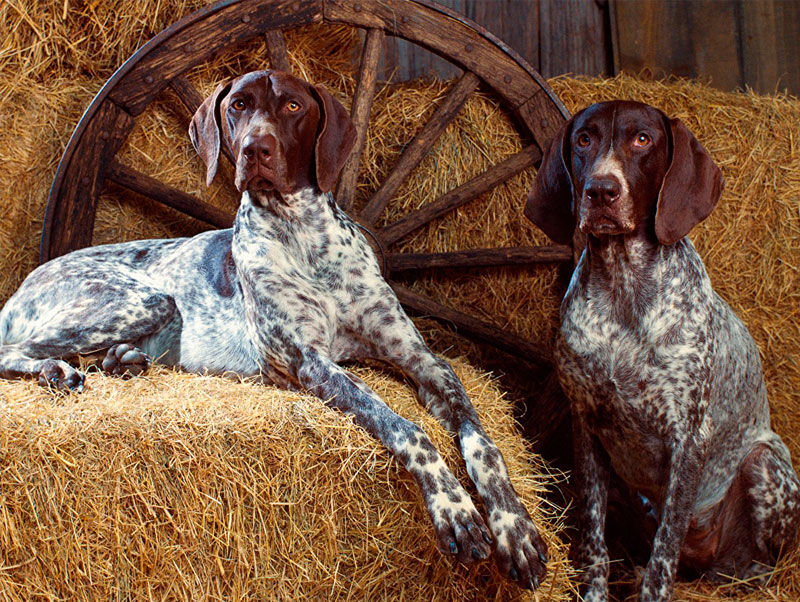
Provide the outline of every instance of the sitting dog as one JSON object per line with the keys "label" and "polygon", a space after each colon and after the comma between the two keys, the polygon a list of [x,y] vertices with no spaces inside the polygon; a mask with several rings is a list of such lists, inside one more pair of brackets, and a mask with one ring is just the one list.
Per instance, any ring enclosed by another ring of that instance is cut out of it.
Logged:
{"label": "sitting dog", "polygon": [[670,600],[678,563],[713,578],[734,575],[744,578],[766,571],[778,551],[792,541],[800,520],[800,487],[786,446],[770,427],[769,411],[758,351],[745,326],[713,290],[702,261],[686,234],[713,210],[721,193],[723,177],[709,155],[681,122],[641,103],[618,101],[592,105],[567,122],[545,154],[524,213],[556,242],[570,243],[577,225],[588,239],[561,306],[562,324],[555,351],[558,376],[572,408],[575,460],[575,480],[580,511],[576,552],[584,572],[586,601],[607,600],[609,555],[604,539],[609,474],[612,468],[634,493],[648,501],[658,520],[641,586],[641,601]]}
{"label": "sitting dog", "polygon": [[[329,192],[353,145],[356,133],[347,112],[327,91],[282,72],[259,71],[221,83],[193,116],[190,139],[207,166],[207,184],[215,177],[222,143],[228,146],[236,159],[235,185],[243,195],[233,228],[182,239],[140,241],[83,249],[52,260],[31,273],[0,313],[0,376],[38,375],[41,384],[81,391],[85,376],[65,361],[76,355],[108,350],[101,367],[113,374],[140,373],[152,358],[193,372],[234,373],[292,389],[302,388],[348,414],[387,447],[416,480],[433,523],[439,549],[466,564],[487,558],[494,543],[497,562],[504,574],[525,588],[535,589],[545,574],[546,547],[512,486],[501,453],[483,429],[462,385],[448,364],[430,351],[381,274],[372,250],[352,220],[336,206]],[[339,362],[373,357],[393,363],[416,384],[421,401],[458,439],[468,472],[487,511],[488,526],[422,429],[392,412],[362,381],[339,366]]]}

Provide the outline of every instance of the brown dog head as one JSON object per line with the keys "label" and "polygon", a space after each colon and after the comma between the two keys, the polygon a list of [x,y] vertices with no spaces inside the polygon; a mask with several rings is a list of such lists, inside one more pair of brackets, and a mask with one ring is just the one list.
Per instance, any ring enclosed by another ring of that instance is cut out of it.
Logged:
{"label": "brown dog head", "polygon": [[583,232],[597,237],[640,233],[656,237],[661,244],[672,244],[686,235],[692,228],[709,215],[719,200],[723,184],[721,173],[705,149],[679,120],[667,118],[662,112],[646,104],[628,101],[611,101],[592,105],[577,114],[563,126],[545,153],[525,209],[525,215],[555,241],[565,244],[570,242],[576,226]]}
{"label": "brown dog head", "polygon": [[193,117],[189,132],[193,145],[207,166],[207,186],[212,182],[217,170],[221,144],[226,144],[236,159],[235,185],[240,192],[249,191],[275,192],[283,196],[307,187],[314,187],[323,193],[331,189],[353,146],[355,139],[355,129],[344,107],[325,90],[286,73],[273,71],[256,71],[221,83],[199,108]]}

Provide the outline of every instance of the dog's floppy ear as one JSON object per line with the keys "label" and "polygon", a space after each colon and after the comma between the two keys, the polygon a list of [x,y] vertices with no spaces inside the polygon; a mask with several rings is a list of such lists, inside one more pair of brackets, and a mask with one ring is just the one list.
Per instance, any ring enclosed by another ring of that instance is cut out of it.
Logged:
{"label": "dog's floppy ear", "polygon": [[315,165],[318,187],[323,193],[331,190],[338,175],[354,146],[356,133],[350,117],[343,106],[326,90],[318,85],[311,88],[316,97],[320,110],[320,123],[318,127],[315,148]]}
{"label": "dog's floppy ear", "polygon": [[541,229],[553,240],[562,244],[569,244],[572,240],[576,223],[573,207],[574,199],[572,180],[568,166],[570,159],[569,147],[573,118],[564,124],[547,149],[545,153],[526,204],[524,215]]}
{"label": "dog's floppy ear", "polygon": [[668,128],[671,140],[671,162],[663,181],[656,208],[655,231],[659,242],[666,245],[675,243],[688,234],[690,230],[708,216],[718,203],[724,184],[721,172],[705,149],[683,123],[678,119],[668,119]]}
{"label": "dog's floppy ear", "polygon": [[206,185],[210,185],[216,175],[221,145],[221,127],[220,104],[231,88],[232,79],[228,79],[217,86],[215,90],[201,105],[197,110],[192,119],[189,130],[190,138],[195,149],[207,166]]}

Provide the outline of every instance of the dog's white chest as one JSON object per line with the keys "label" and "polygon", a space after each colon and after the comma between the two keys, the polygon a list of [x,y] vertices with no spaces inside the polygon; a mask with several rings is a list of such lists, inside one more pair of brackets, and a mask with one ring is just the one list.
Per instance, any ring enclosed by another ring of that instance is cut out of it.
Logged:
{"label": "dog's white chest", "polygon": [[[602,416],[615,429],[626,429],[659,437],[668,435],[673,426],[683,420],[690,404],[687,400],[699,391],[697,380],[706,370],[707,362],[701,361],[707,344],[702,334],[707,328],[707,314],[702,303],[697,307],[687,307],[679,301],[688,297],[677,293],[686,284],[676,276],[667,281],[652,278],[641,291],[599,285],[591,279],[575,276],[562,306],[562,328],[557,353],[561,378],[574,404],[582,404],[586,412]],[[657,273],[661,266],[656,264],[653,268]]]}

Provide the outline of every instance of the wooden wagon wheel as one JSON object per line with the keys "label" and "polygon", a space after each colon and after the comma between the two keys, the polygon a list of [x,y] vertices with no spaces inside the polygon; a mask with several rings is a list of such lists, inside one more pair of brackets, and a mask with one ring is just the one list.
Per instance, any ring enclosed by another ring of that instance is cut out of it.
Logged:
{"label": "wooden wagon wheel", "polygon": [[[266,36],[271,67],[290,71],[283,31],[316,23],[343,24],[365,30],[358,77],[351,113],[358,135],[356,146],[339,179],[335,195],[342,208],[350,212],[373,98],[384,35],[397,36],[428,49],[464,70],[436,111],[409,144],[383,183],[354,218],[372,231],[385,248],[433,220],[481,196],[514,175],[541,162],[541,150],[569,114],[541,77],[518,55],[485,30],[456,13],[427,0],[223,0],[191,14],[157,35],[125,62],[99,92],[82,117],[65,150],[52,187],[44,219],[40,255],[41,262],[91,244],[98,198],[108,180],[216,227],[230,227],[233,215],[118,162],[115,156],[133,128],[135,120],[167,85],[176,93],[190,116],[203,99],[183,74],[211,57],[216,50],[240,44],[257,36]],[[528,147],[410,214],[380,228],[374,226],[402,183],[420,162],[481,82],[495,93],[513,116]],[[572,248],[559,246],[467,250],[432,254],[387,253],[388,276],[420,268],[497,267],[544,262],[572,261]],[[391,282],[402,303],[409,309],[449,323],[461,333],[503,349],[515,355],[547,365],[549,359],[536,345],[518,336],[436,302],[395,282]]]}

